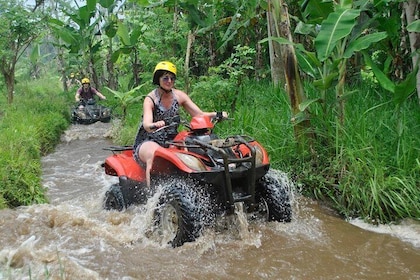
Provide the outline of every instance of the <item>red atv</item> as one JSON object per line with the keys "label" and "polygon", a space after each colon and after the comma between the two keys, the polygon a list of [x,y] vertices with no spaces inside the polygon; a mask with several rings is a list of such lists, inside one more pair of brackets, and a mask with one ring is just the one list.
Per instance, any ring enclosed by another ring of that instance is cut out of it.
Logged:
{"label": "red atv", "polygon": [[[146,187],[145,180],[145,170],[134,160],[132,147],[111,147],[106,149],[113,151],[113,155],[107,158],[104,164],[106,174],[119,177],[119,183],[112,185],[105,195],[104,208],[108,210],[115,209],[120,211],[133,204],[145,203],[150,197],[156,193],[157,187],[161,186],[161,193],[158,206],[155,211],[155,225],[159,232],[170,233],[169,241],[174,247],[179,246],[186,242],[193,241],[198,237],[205,226],[214,226],[217,218],[234,214],[235,206],[240,206],[248,214],[263,214],[268,221],[291,222],[291,208],[288,191],[276,178],[268,173],[270,165],[267,153],[263,147],[251,137],[242,135],[234,135],[221,139],[211,131],[218,119],[214,120],[201,116],[192,118],[186,130],[180,131],[172,141],[167,141],[167,147],[161,147],[156,150],[151,171],[151,188]],[[174,125],[170,122],[166,127]]]}

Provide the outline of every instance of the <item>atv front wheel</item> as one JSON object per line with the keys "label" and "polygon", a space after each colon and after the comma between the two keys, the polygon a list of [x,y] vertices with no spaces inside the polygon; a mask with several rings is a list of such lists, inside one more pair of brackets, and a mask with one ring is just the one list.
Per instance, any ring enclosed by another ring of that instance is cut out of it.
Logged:
{"label": "atv front wheel", "polygon": [[109,210],[115,210],[122,211],[126,206],[120,186],[117,184],[113,184],[110,188],[105,194],[104,202],[103,205],[104,209]]}
{"label": "atv front wheel", "polygon": [[287,222],[291,221],[292,214],[290,200],[285,186],[284,186],[274,177],[268,174],[267,174],[258,181],[256,186],[258,193],[258,199],[261,204],[265,205],[268,211],[268,215],[267,216],[269,221]]}
{"label": "atv front wheel", "polygon": [[166,189],[160,198],[158,206],[155,212],[155,219],[159,235],[166,241],[174,247],[182,246],[186,242],[194,241],[198,236],[202,226],[200,222],[199,214],[196,196],[191,189],[187,188],[185,184],[178,182]]}

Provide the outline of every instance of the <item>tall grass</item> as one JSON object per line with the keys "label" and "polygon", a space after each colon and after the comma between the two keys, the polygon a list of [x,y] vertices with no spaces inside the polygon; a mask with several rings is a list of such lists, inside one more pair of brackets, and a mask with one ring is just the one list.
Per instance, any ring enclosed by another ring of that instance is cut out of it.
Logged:
{"label": "tall grass", "polygon": [[0,122],[0,208],[47,202],[41,182],[42,171],[40,162],[41,156],[52,151],[58,142],[63,131],[67,128],[70,118],[70,112],[68,104],[68,97],[58,90],[59,84],[47,79],[42,81],[34,81],[30,83],[18,83],[13,104],[7,104],[4,93],[0,99],[1,108]]}
{"label": "tall grass", "polygon": [[420,167],[418,163],[420,152],[420,111],[415,98],[409,100],[400,108],[390,101],[392,97],[378,91],[374,88],[367,87],[368,90],[360,91],[349,100],[345,127],[340,140],[340,146],[343,152],[341,165],[344,171],[340,182],[337,208],[346,216],[360,216],[371,222],[377,223],[395,221],[407,217],[420,218]]}

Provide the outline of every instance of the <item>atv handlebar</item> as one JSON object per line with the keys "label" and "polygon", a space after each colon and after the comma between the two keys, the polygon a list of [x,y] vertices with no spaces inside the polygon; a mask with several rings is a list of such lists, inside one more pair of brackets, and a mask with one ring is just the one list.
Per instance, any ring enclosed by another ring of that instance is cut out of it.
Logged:
{"label": "atv handlebar", "polygon": [[156,129],[156,126],[151,124],[150,129],[155,131],[152,132],[155,133],[159,131],[170,127],[179,125],[181,121],[179,116],[175,116],[173,117],[165,118],[164,120],[165,124],[164,126]]}
{"label": "atv handlebar", "polygon": [[[153,131],[152,133],[157,133],[157,132],[170,127],[179,125],[179,123],[178,123],[172,122],[174,123],[171,123],[162,127],[159,128]],[[151,126],[151,129],[155,129],[156,128],[155,126]]]}
{"label": "atv handlebar", "polygon": [[[163,127],[157,128],[156,125],[152,125],[149,127],[151,130],[155,130],[151,133],[155,133],[161,130],[174,126],[176,126],[182,123],[185,126],[190,129],[189,125],[190,124],[185,121],[181,121],[180,116],[173,116],[175,117],[171,117],[164,119],[165,124]],[[222,121],[227,120],[234,120],[234,118],[232,118],[226,117],[228,118],[223,117],[222,112],[217,112],[217,113],[216,117],[211,118],[212,123],[215,124]]]}

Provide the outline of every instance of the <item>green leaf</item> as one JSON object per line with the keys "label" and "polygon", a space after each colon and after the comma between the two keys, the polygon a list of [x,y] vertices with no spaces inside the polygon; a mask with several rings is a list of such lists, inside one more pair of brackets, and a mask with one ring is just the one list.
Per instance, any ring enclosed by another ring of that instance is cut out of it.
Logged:
{"label": "green leaf", "polygon": [[417,80],[416,77],[418,71],[418,67],[408,75],[405,80],[395,86],[395,90],[394,99],[395,104],[401,105],[411,94],[415,92],[416,88],[416,84]]}
{"label": "green leaf", "polygon": [[108,38],[113,38],[115,36],[118,29],[118,26],[116,22],[110,21],[108,25],[105,28],[105,32]]}
{"label": "green leaf", "polygon": [[51,18],[48,21],[48,23],[52,26],[59,26],[61,27],[65,25],[62,21],[57,19]]}
{"label": "green leaf", "polygon": [[359,38],[351,42],[347,47],[343,55],[344,58],[350,58],[354,53],[359,52],[366,49],[370,47],[371,44],[378,42],[382,40],[387,37],[387,33],[385,32],[376,32],[378,33],[369,34]]}
{"label": "green leaf", "polygon": [[130,39],[131,45],[135,45],[137,42],[141,34],[142,35],[144,33],[143,30],[144,26],[142,27],[143,26],[138,26],[134,28],[131,33]]}
{"label": "green leaf", "polygon": [[130,37],[129,34],[127,26],[123,23],[122,22],[118,22],[118,28],[117,33],[118,35],[122,41],[124,45],[131,45]]}
{"label": "green leaf", "polygon": [[95,11],[97,2],[97,0],[89,0],[85,1],[87,2],[87,12],[90,13],[94,11]]}
{"label": "green leaf", "polygon": [[314,24],[307,24],[301,21],[299,21],[294,31],[295,34],[312,35],[314,34],[315,26]]}
{"label": "green leaf", "polygon": [[99,4],[103,7],[108,9],[109,8],[114,4],[114,0],[99,0]]}
{"label": "green leaf", "polygon": [[114,64],[115,63],[117,62],[119,57],[121,53],[121,51],[119,50],[115,51],[111,54],[111,60]]}
{"label": "green leaf", "polygon": [[310,23],[320,24],[328,15],[334,11],[333,1],[303,1],[303,4],[301,5],[302,11],[302,15],[305,19],[305,22]]}
{"label": "green leaf", "polygon": [[280,37],[267,37],[267,38],[260,40],[259,43],[263,43],[267,42],[271,40],[276,42],[280,44],[283,44],[294,45],[294,43],[284,38]]}
{"label": "green leaf", "polygon": [[311,52],[304,51],[304,52],[300,51],[296,51],[296,55],[300,69],[305,73],[309,75],[314,78],[318,77],[318,73],[319,73],[318,67],[320,67],[320,63],[318,59],[316,57],[315,53]]}
{"label": "green leaf", "polygon": [[143,6],[148,6],[150,5],[149,0],[137,0],[135,1],[138,5]]}
{"label": "green leaf", "polygon": [[71,18],[74,20],[78,23],[81,29],[85,29],[89,24],[91,16],[90,16],[91,14],[86,5],[82,7],[80,7],[78,11],[79,18],[77,21],[75,18]]}
{"label": "green leaf", "polygon": [[333,72],[321,79],[313,81],[313,85],[322,90],[325,90],[331,87],[333,83],[336,79],[338,75],[338,73],[337,72]]}
{"label": "green leaf", "polygon": [[342,9],[330,14],[326,20],[322,22],[321,29],[318,35],[315,39],[315,46],[319,60],[324,61],[330,57],[334,50],[338,42],[350,34],[352,30],[356,23],[356,18],[360,15],[360,10],[351,9],[347,9],[341,10]]}
{"label": "green leaf", "polygon": [[412,32],[420,32],[420,20],[418,19],[411,23],[407,26],[407,31]]}
{"label": "green leaf", "polygon": [[370,56],[367,52],[362,52],[364,56],[365,61],[368,66],[370,66],[381,87],[393,93],[395,92],[395,85],[379,68],[372,60]]}
{"label": "green leaf", "polygon": [[309,106],[313,103],[317,102],[321,102],[321,99],[320,98],[316,98],[316,99],[307,100],[299,104],[299,110],[302,112],[306,110],[308,106]]}
{"label": "green leaf", "polygon": [[40,53],[39,44],[38,44],[34,45],[34,46],[30,55],[30,59],[32,63],[36,63],[38,60],[40,56]]}
{"label": "green leaf", "polygon": [[124,47],[120,49],[123,54],[130,54],[133,50],[133,48],[131,47]]}
{"label": "green leaf", "polygon": [[302,112],[302,111],[294,115],[293,120],[293,125],[296,125],[301,123],[307,120],[308,120],[307,114],[303,113],[305,112]]}
{"label": "green leaf", "polygon": [[60,38],[65,42],[69,44],[73,44],[77,42],[78,41],[76,37],[75,38],[75,34],[68,29],[67,28],[64,28],[57,30],[57,33]]}

